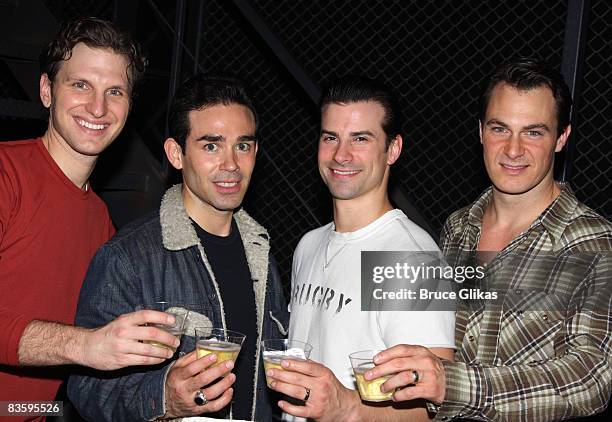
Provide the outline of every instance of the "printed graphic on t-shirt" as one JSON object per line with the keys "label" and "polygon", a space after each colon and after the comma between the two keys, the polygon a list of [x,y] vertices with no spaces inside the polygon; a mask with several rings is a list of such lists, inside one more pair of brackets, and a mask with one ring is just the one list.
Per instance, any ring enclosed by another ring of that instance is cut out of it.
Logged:
{"label": "printed graphic on t-shirt", "polygon": [[291,299],[292,304],[296,304],[304,306],[310,306],[314,309],[320,309],[324,311],[332,311],[338,315],[353,299],[340,292],[328,287],[325,287],[317,283],[294,284]]}

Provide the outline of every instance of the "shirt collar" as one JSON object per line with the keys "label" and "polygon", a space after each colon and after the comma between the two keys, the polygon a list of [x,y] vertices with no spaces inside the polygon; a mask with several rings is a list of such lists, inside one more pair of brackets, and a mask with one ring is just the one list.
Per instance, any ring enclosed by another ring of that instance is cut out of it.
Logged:
{"label": "shirt collar", "polygon": [[[561,189],[560,195],[546,208],[530,226],[532,228],[540,224],[542,225],[549,235],[553,245],[559,241],[565,229],[571,220],[572,216],[579,204],[569,184],[565,182],[557,182]],[[482,219],[485,211],[492,197],[492,187],[488,187],[472,205],[469,209],[467,215],[467,221],[469,225],[480,231],[482,224]]]}

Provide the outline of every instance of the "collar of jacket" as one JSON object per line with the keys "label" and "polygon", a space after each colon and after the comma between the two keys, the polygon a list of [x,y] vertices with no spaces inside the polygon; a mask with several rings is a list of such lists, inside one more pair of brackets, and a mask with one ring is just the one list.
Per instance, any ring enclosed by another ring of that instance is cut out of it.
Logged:
{"label": "collar of jacket", "polygon": [[[256,392],[258,381],[258,370],[260,350],[259,344],[262,339],[265,298],[268,273],[269,241],[269,236],[266,230],[242,209],[233,215],[242,239],[249,269],[251,274],[256,303],[258,336],[256,351],[256,365],[254,376],[253,416],[255,415],[256,399]],[[183,250],[193,246],[197,247],[217,293],[221,307],[223,325],[226,329],[224,310],[216,279],[196,232],[185,209],[182,197],[182,184],[177,184],[167,190],[162,199],[160,209],[160,220],[163,244],[166,249],[173,251]]]}

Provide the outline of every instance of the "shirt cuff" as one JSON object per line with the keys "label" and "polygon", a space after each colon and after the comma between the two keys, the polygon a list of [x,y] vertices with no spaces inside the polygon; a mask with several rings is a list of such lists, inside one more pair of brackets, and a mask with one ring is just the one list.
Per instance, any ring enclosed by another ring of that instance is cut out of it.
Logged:
{"label": "shirt cuff", "polygon": [[467,417],[475,415],[480,415],[484,410],[484,404],[481,399],[486,397],[486,385],[484,382],[484,377],[480,368],[471,367],[462,362],[458,362],[442,361],[445,370],[446,384],[446,388],[444,401],[436,414],[435,421],[448,421],[457,418]]}
{"label": "shirt cuff", "polygon": [[161,400],[155,401],[154,399],[150,401],[151,412],[153,416],[146,420],[150,421],[163,420],[165,415],[167,411],[165,402],[166,398],[165,391],[166,380],[170,370],[176,362],[176,360],[172,362],[165,368],[161,378]]}
{"label": "shirt cuff", "polygon": [[19,366],[19,345],[24,332],[29,323],[32,322],[32,319],[24,316],[19,315],[12,318],[8,321],[2,321],[2,328],[5,337],[2,340],[2,350],[0,350],[0,364],[5,364],[15,366]]}

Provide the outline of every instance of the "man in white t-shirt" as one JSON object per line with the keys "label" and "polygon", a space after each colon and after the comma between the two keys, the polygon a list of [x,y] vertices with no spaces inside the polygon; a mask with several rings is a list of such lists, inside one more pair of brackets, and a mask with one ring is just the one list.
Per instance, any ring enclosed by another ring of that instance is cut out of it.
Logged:
{"label": "man in white t-shirt", "polygon": [[319,171],[333,198],[334,222],[307,233],[301,240],[294,255],[292,277],[290,339],[309,342],[313,347],[309,361],[283,361],[285,371],[271,370],[267,374],[273,378],[272,388],[290,397],[304,401],[304,405],[296,405],[284,400],[279,402],[287,420],[303,417],[323,421],[379,420],[429,420],[424,402],[415,402],[399,407],[392,402],[373,405],[361,401],[356,390],[348,354],[365,349],[381,350],[399,343],[420,344],[442,358],[452,360],[454,343],[454,313],[434,311],[361,311],[361,251],[438,251],[437,245],[426,232],[407,218],[402,211],[393,208],[388,198],[387,189],[390,167],[399,157],[402,147],[397,101],[387,88],[375,81],[359,77],[348,77],[333,83],[323,94],[321,105],[321,128],[318,157]]}

